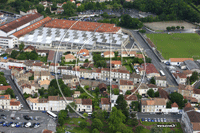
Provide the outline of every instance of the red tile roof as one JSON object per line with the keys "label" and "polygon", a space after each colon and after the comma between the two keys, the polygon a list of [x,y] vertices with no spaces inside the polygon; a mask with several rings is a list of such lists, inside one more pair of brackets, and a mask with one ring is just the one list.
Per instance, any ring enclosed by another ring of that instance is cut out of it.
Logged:
{"label": "red tile roof", "polygon": [[7,33],[25,24],[30,22],[31,21],[32,21],[42,16],[41,14],[37,13],[32,13],[34,14],[29,14],[20,18],[17,19],[11,22],[0,27],[0,31],[1,30]]}
{"label": "red tile roof", "polygon": [[55,51],[50,50],[49,53],[47,60],[52,60],[52,62],[54,57]]}
{"label": "red tile roof", "polygon": [[102,106],[104,104],[110,104],[110,98],[101,98],[101,102]]}
{"label": "red tile roof", "polygon": [[76,53],[79,54],[83,54],[83,56],[88,56],[89,55],[89,51],[86,49],[82,49],[78,52]]}
{"label": "red tile roof", "polygon": [[90,99],[82,99],[82,105],[92,105],[92,100]]}
{"label": "red tile roof", "polygon": [[12,87],[10,86],[0,86],[0,90],[7,90],[8,88],[12,89]]}
{"label": "red tile roof", "polygon": [[177,103],[175,101],[172,105],[171,103],[171,107],[178,107]]}
{"label": "red tile roof", "polygon": [[136,54],[135,57],[140,58],[144,59],[143,58],[143,55],[141,54]]}
{"label": "red tile roof", "polygon": [[137,100],[137,96],[135,95],[125,95],[125,100],[130,101],[136,101]]}
{"label": "red tile roof", "polygon": [[19,106],[20,104],[20,102],[18,101],[12,101],[11,99],[10,104],[12,106]]}
{"label": "red tile roof", "polygon": [[[152,63],[146,63],[146,72],[147,74],[154,73],[158,73],[159,75],[159,73],[155,67]],[[138,67],[139,72],[140,71],[145,70],[145,66],[144,63],[140,66],[142,67]]]}
{"label": "red tile roof", "polygon": [[6,100],[10,99],[10,95],[0,95],[0,99],[8,99]]}
{"label": "red tile roof", "polygon": [[111,64],[117,65],[121,65],[121,61],[111,61]]}
{"label": "red tile roof", "polygon": [[120,85],[133,85],[133,81],[124,80],[120,80]]}
{"label": "red tile roof", "polygon": [[96,29],[96,32],[114,32],[114,33],[118,32],[121,28],[119,27],[115,27],[115,24],[98,23],[96,22],[86,22],[80,21],[76,23],[75,22],[77,21],[65,20],[55,19],[51,21],[46,24],[45,23],[45,27],[55,28],[70,29],[71,27],[71,30],[75,30],[88,31],[95,31]]}
{"label": "red tile roof", "polygon": [[118,85],[112,85],[112,89],[118,89],[119,88]]}
{"label": "red tile roof", "polygon": [[27,27],[20,30],[14,33],[13,35],[17,37],[18,38],[36,29],[40,27],[51,20],[51,18],[49,17],[47,17],[29,26],[27,26]]}
{"label": "red tile roof", "polygon": [[75,59],[74,55],[70,54],[66,54],[68,55],[65,55],[65,59],[74,59],[75,61]]}
{"label": "red tile roof", "polygon": [[183,61],[189,60],[194,61],[194,59],[192,58],[170,58],[170,61],[173,62],[185,62]]}
{"label": "red tile roof", "polygon": [[109,54],[114,55],[114,52],[109,51],[105,51],[107,52],[104,52],[104,56],[109,55]]}

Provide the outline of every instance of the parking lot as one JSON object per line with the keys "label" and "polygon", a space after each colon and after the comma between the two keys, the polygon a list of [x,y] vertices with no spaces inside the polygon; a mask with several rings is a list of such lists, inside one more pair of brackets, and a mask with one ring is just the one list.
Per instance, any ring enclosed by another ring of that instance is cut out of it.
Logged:
{"label": "parking lot", "polygon": [[168,122],[179,122],[182,116],[182,114],[170,114],[172,113],[166,114],[156,114],[144,113],[138,112],[137,115],[137,119],[142,119],[143,117],[144,121],[146,118],[148,122],[148,119],[154,120],[155,123],[155,118],[158,123],[158,120],[163,120],[163,122],[165,117],[167,123]]}
{"label": "parking lot", "polygon": [[[28,128],[22,127],[14,127],[8,126],[10,127],[0,125],[0,132],[11,133],[25,133],[29,132],[40,133],[45,129],[51,130],[55,132],[56,130],[56,125],[55,121],[51,118],[45,113],[40,112],[26,111],[3,111],[5,112],[0,112],[0,117],[3,113],[6,117],[6,119],[2,119],[2,117],[1,116],[0,122],[6,122],[10,123],[11,122],[15,123],[20,122],[22,123],[27,122],[31,122],[31,124],[36,123],[40,123],[40,126],[36,128],[32,127],[34,128],[26,127]],[[37,120],[25,120],[23,116],[25,115],[32,116],[33,118],[34,119],[36,117],[39,119]],[[10,117],[18,117],[21,119],[19,120],[14,120]],[[22,125],[21,123],[20,125]]]}

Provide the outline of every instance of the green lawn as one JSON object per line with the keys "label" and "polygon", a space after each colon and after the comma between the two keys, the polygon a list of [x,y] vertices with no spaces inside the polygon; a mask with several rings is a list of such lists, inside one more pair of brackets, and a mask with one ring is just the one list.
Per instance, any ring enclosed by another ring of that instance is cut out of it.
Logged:
{"label": "green lawn", "polygon": [[198,34],[188,33],[176,33],[174,34],[146,34],[148,38],[150,38],[157,48],[162,54],[162,55],[165,59],[174,58],[190,58],[194,57],[194,59],[200,59],[200,51],[199,53],[200,45],[200,37]]}
{"label": "green lawn", "polygon": [[150,133],[150,130],[145,128],[141,130],[140,133]]}
{"label": "green lawn", "polygon": [[167,133],[171,131],[171,129],[169,128],[163,128],[163,133]]}
{"label": "green lawn", "polygon": [[128,71],[132,71],[132,67],[131,69],[130,65],[125,65],[125,66]]}
{"label": "green lawn", "polygon": [[38,56],[37,60],[39,60],[43,62],[47,62],[47,56],[43,57],[42,56]]}
{"label": "green lawn", "polygon": [[[60,133],[64,132],[69,131],[73,133],[88,133],[91,131],[87,128],[81,129],[80,127],[68,126],[65,125],[62,127],[57,128],[57,132],[62,132]],[[74,124],[78,126],[79,126],[79,122],[87,121],[85,120],[87,119],[77,118],[73,118],[71,119],[70,117],[69,119],[64,122],[70,125],[74,125]],[[87,122],[87,126],[90,126],[90,124],[91,123]]]}

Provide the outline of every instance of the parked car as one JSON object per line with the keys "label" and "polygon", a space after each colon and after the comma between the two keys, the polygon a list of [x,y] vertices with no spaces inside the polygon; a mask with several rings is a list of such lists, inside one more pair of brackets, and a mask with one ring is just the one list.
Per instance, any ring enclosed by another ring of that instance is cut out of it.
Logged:
{"label": "parked car", "polygon": [[148,118],[148,122],[151,122],[151,120],[152,119]]}
{"label": "parked car", "polygon": [[147,118],[145,118],[146,123],[147,122]]}
{"label": "parked car", "polygon": [[154,122],[157,122],[157,119],[155,117]]}
{"label": "parked car", "polygon": [[31,116],[29,116],[30,120],[33,120],[33,117]]}
{"label": "parked car", "polygon": [[31,126],[31,122],[27,122],[29,123],[26,123],[25,128],[26,126],[26,128]]}
{"label": "parked car", "polygon": [[11,127],[16,127],[16,123],[13,123],[12,122]]}
{"label": "parked car", "polygon": [[155,122],[154,119],[151,119],[151,122]]}
{"label": "parked car", "polygon": [[141,120],[141,121],[145,121],[143,117]]}
{"label": "parked car", "polygon": [[24,119],[28,120],[32,119],[27,115],[26,116],[25,114]]}
{"label": "parked car", "polygon": [[23,122],[21,127],[26,127],[24,126],[28,123],[27,122]]}
{"label": "parked car", "polygon": [[11,122],[7,124],[7,127],[11,126],[12,123],[13,125],[13,122]]}
{"label": "parked car", "polygon": [[2,126],[4,122],[3,120],[1,123],[0,121],[0,126]]}
{"label": "parked car", "polygon": [[11,119],[15,120],[16,118],[15,117],[11,117]]}
{"label": "parked car", "polygon": [[20,120],[20,117],[16,117],[16,120]]}
{"label": "parked car", "polygon": [[166,119],[167,118],[164,118],[164,122],[167,122]]}
{"label": "parked car", "polygon": [[161,122],[159,118],[158,117],[157,122]]}
{"label": "parked car", "polygon": [[40,125],[40,123],[36,123],[34,127],[34,128],[38,128]]}
{"label": "parked car", "polygon": [[3,126],[7,126],[8,122],[4,122],[3,125]]}
{"label": "parked car", "polygon": [[161,122],[163,122],[163,118],[161,118]]}
{"label": "parked car", "polygon": [[38,117],[36,115],[35,120],[38,121]]}

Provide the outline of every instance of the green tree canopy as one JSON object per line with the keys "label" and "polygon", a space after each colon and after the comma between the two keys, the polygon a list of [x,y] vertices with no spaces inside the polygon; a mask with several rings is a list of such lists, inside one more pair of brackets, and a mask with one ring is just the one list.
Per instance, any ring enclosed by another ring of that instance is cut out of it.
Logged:
{"label": "green tree canopy", "polygon": [[12,97],[10,98],[15,98],[15,95],[13,90],[9,88],[5,91],[4,95],[5,94],[8,94]]}
{"label": "green tree canopy", "polygon": [[179,108],[185,107],[184,106],[184,101],[183,96],[179,93],[175,92],[171,94],[170,95],[170,99],[172,103],[176,102],[178,104]]}
{"label": "green tree canopy", "polygon": [[98,129],[100,132],[103,127],[103,124],[100,119],[94,118],[92,121],[91,127],[93,128],[91,129]]}
{"label": "green tree canopy", "polygon": [[58,122],[61,126],[64,125],[64,122],[67,117],[68,112],[66,111],[68,110],[61,110],[58,115]]}
{"label": "green tree canopy", "polygon": [[20,52],[23,51],[23,50],[25,46],[23,42],[21,42],[21,45],[20,43],[19,48]]}
{"label": "green tree canopy", "polygon": [[81,129],[83,129],[87,126],[87,122],[86,121],[82,121],[79,125]]}
{"label": "green tree canopy", "polygon": [[121,110],[124,115],[125,115],[126,119],[128,119],[129,114],[128,109],[127,105],[128,107],[126,100],[125,102],[124,96],[120,94],[117,99],[116,102],[115,108],[116,106],[116,108]]}
{"label": "green tree canopy", "polygon": [[147,92],[148,95],[153,98],[155,96],[154,91],[153,89],[149,89]]}

